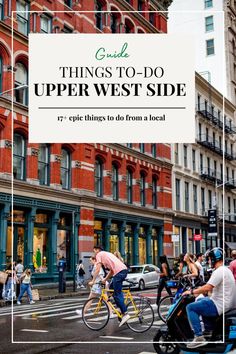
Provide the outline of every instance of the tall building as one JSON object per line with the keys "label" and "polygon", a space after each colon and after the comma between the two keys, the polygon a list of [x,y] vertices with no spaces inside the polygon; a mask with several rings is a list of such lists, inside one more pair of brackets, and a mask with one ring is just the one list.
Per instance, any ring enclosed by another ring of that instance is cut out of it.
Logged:
{"label": "tall building", "polygon": [[192,35],[196,45],[195,55],[196,71],[202,75],[214,87],[228,98],[231,102],[236,103],[235,86],[235,55],[233,47],[235,44],[235,1],[213,0],[174,0],[169,9],[168,32]]}
{"label": "tall building", "polygon": [[[149,262],[157,264],[157,256],[164,252],[172,256],[172,209],[171,154],[170,145],[166,144],[75,144],[29,144],[28,139],[28,94],[27,90],[28,76],[28,33],[104,33],[165,33],[167,28],[167,13],[154,13],[153,10],[167,10],[170,1],[161,1],[115,0],[111,2],[103,0],[57,1],[39,0],[34,2],[19,0],[0,2],[0,135],[0,229],[0,268],[4,269],[8,262],[21,258],[25,266],[29,266],[35,270],[34,276],[37,282],[53,281],[57,279],[57,262],[63,256],[67,262],[68,277],[72,277],[75,265],[79,258],[83,258],[86,265],[96,243],[102,243],[105,249],[112,251],[119,249],[127,263],[132,264]],[[13,43],[14,53],[11,52],[11,10],[19,12],[14,14],[14,38]],[[11,176],[13,172],[14,204],[11,206]],[[14,110],[11,114],[11,99],[13,95],[14,101]],[[13,53],[13,66],[10,62]],[[13,161],[13,171],[10,169]],[[134,10],[139,12],[127,13]]]}
{"label": "tall building", "polygon": [[[225,239],[225,248],[228,254],[231,248],[236,246],[236,129],[236,122],[234,117],[235,107],[231,102],[223,98],[222,94],[213,87],[200,75],[196,73],[196,140],[195,144],[174,144],[172,150],[173,176],[172,180],[173,188],[173,208],[174,212],[173,223],[173,235],[175,235],[174,249],[176,254],[188,252],[193,253],[203,251],[217,245],[223,247],[223,239]],[[217,235],[213,236],[208,236],[208,210],[217,210]],[[202,235],[202,241],[194,241],[194,235]],[[223,229],[223,212],[225,219],[225,224]],[[223,116],[223,106],[224,104],[225,116]],[[225,159],[225,165],[223,165],[223,155]]]}

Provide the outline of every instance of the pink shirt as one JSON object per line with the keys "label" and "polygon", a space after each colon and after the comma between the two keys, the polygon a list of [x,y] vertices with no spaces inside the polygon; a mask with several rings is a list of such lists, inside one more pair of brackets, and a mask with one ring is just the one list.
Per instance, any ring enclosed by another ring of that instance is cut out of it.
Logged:
{"label": "pink shirt", "polygon": [[101,263],[105,266],[104,267],[112,271],[113,273],[113,275],[115,275],[123,270],[127,269],[126,265],[119,260],[115,255],[109,252],[104,251],[100,251],[100,252],[96,254],[96,259],[97,263]]}
{"label": "pink shirt", "polygon": [[236,259],[234,260],[230,263],[229,268],[232,272],[236,283]]}

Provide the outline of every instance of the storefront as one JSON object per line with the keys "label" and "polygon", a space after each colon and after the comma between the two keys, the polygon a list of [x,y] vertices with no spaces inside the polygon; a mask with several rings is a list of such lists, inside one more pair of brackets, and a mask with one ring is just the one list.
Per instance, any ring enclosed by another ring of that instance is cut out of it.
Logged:
{"label": "storefront", "polygon": [[19,197],[15,197],[13,202],[14,208],[11,208],[11,203],[10,196],[4,194],[5,203],[1,205],[1,246],[0,263],[1,269],[5,269],[6,265],[13,261],[22,260],[24,266],[32,269],[34,278],[37,282],[44,281],[54,281],[58,278],[57,266],[59,259],[66,259],[68,276],[73,275],[75,260],[77,260],[78,250],[78,238],[74,235],[78,235],[79,219],[79,209],[71,205],[36,199],[30,199]]}
{"label": "storefront", "polygon": [[144,218],[138,218],[135,216],[116,213],[110,213],[103,211],[95,210],[94,233],[94,244],[103,244],[104,249],[113,253],[118,250],[124,259],[125,263],[129,265],[151,263],[158,264],[158,256],[162,253],[163,239],[163,221],[154,219]]}

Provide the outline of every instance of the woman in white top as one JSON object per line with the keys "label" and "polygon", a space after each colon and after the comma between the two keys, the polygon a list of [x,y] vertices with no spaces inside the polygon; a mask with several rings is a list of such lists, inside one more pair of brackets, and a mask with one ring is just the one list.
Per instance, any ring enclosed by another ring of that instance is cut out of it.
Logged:
{"label": "woman in white top", "polygon": [[24,273],[22,275],[20,279],[21,279],[20,295],[19,296],[17,300],[17,304],[20,305],[21,305],[21,299],[26,291],[28,296],[28,297],[30,301],[30,304],[34,304],[35,303],[32,298],[31,283],[31,271],[30,269],[26,269]]}

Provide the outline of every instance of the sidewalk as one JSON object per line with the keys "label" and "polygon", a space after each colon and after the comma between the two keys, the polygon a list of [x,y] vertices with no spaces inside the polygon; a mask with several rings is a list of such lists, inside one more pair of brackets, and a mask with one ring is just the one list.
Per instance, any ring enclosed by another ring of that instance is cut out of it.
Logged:
{"label": "sidewalk", "polygon": [[[39,284],[33,286],[33,289],[38,289],[39,293],[40,301],[43,301],[53,299],[60,299],[72,297],[77,297],[89,294],[90,290],[88,287],[84,289],[76,289],[76,291],[73,291],[73,284],[70,282],[68,282],[65,293],[59,293],[58,288],[58,284],[53,283]],[[0,300],[0,307],[11,305],[11,302],[7,302],[3,300]],[[12,302],[16,303],[16,299]]]}

